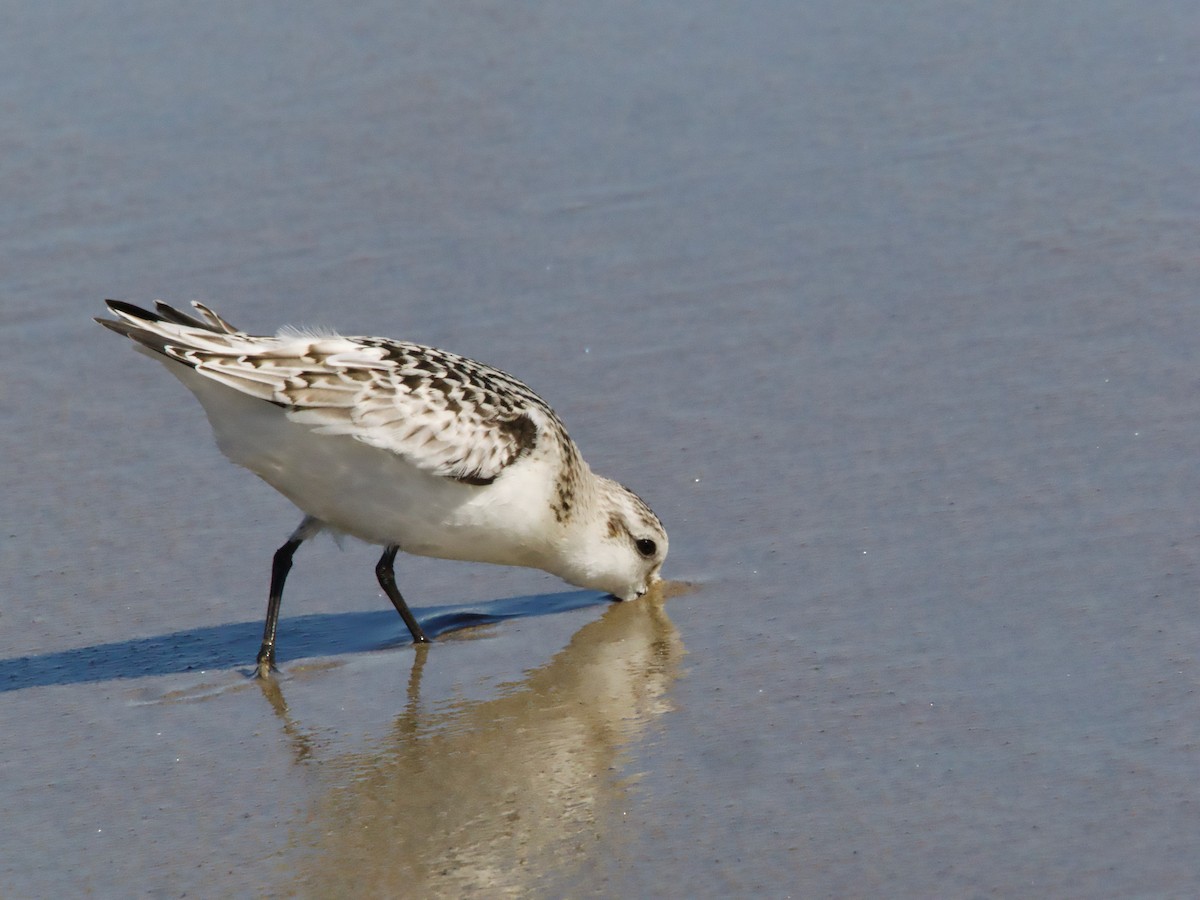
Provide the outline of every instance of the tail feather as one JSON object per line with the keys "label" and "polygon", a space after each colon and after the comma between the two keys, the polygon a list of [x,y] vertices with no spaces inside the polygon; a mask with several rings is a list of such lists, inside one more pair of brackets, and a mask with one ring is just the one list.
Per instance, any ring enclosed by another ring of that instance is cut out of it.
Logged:
{"label": "tail feather", "polygon": [[112,312],[128,321],[136,321],[153,323],[163,321],[163,316],[122,300],[106,299],[105,303]]}
{"label": "tail feather", "polygon": [[211,325],[172,307],[160,300],[155,302],[155,311],[157,320],[164,321],[187,327],[205,330],[214,330]]}
{"label": "tail feather", "polygon": [[[194,364],[170,352],[170,343],[164,335],[149,329],[132,321],[118,320],[110,320],[97,317],[93,320],[107,328],[130,339],[159,354],[193,366]],[[109,301],[110,306],[116,301]]]}
{"label": "tail feather", "polygon": [[[194,317],[157,300],[154,312],[124,301],[109,299],[105,303],[117,319],[94,319],[101,325],[136,342],[157,353],[195,368],[196,360],[189,357],[188,350],[203,348],[219,352],[230,348],[228,338],[218,336],[247,337],[245,333],[237,329],[204,305],[194,301],[192,305],[203,318]],[[190,334],[179,329],[189,329]]]}
{"label": "tail feather", "polygon": [[221,331],[228,334],[245,335],[246,333],[236,328],[221,317],[204,304],[197,301],[192,301],[192,305],[204,318],[209,324],[210,330],[217,331]]}
{"label": "tail feather", "polygon": [[155,301],[155,311],[150,311],[125,301],[110,299],[106,299],[106,304],[110,310],[128,321],[135,320],[142,323],[152,323],[165,322],[190,328],[217,333],[241,335],[246,334],[225,320],[204,304],[193,300],[192,305],[200,314],[202,318],[197,318],[172,307],[162,301]]}

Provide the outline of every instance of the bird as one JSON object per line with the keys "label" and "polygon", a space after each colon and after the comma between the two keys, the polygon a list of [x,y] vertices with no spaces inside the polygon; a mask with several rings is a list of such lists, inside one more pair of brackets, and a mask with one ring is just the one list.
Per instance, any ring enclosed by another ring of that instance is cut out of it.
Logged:
{"label": "bird", "polygon": [[97,323],[134,341],[137,349],[163,363],[200,400],[222,454],[277,489],[303,513],[302,521],[273,555],[266,620],[253,674],[265,679],[276,671],[276,636],[284,586],[298,547],[321,532],[344,535],[384,548],[375,568],[377,580],[418,644],[429,640],[397,587],[393,564],[398,553],[541,569],[575,586],[606,592],[618,600],[636,600],[660,580],[669,540],[660,519],[638,495],[618,482],[594,473],[552,407],[522,381],[492,366],[440,349],[406,341],[284,326],[271,336],[256,336],[237,329],[203,303],[193,301],[194,316],[157,300],[153,312],[121,300],[106,300],[112,319],[96,317]]}

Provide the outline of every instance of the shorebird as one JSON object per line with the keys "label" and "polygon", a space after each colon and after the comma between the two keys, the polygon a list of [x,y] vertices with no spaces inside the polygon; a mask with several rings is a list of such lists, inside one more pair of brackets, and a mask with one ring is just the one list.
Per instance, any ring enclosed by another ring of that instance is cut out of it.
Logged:
{"label": "shorebird", "polygon": [[346,534],[385,548],[376,566],[376,578],[418,643],[428,639],[396,586],[393,563],[398,553],[538,568],[577,586],[604,591],[623,601],[639,597],[657,580],[669,546],[663,524],[642,499],[621,484],[593,473],[553,409],[523,382],[495,368],[443,350],[404,341],[284,328],[273,336],[253,336],[239,330],[199,302],[192,316],[158,301],[153,312],[122,301],[106,301],[115,318],[95,320],[138,343],[138,349],[159,360],[195,394],[210,420],[219,448],[231,461],[252,471],[294,503],[305,516],[274,556],[263,637],[255,673],[264,678],[275,668],[276,634],[284,584],[299,545],[322,531]]}

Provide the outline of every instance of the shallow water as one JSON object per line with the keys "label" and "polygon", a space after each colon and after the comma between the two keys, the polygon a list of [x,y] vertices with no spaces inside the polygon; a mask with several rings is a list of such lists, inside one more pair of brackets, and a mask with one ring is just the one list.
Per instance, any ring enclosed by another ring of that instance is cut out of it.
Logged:
{"label": "shallow water", "polygon": [[[956,4],[600,3],[572,9],[495,4],[248,7],[223,1],[164,13],[151,3],[27,4],[0,11],[0,475],[0,849],[0,895],[319,896],[355,890],[377,895],[692,896],[1187,896],[1198,890],[1200,740],[1196,334],[1200,334],[1195,51],[1200,15],[1189,3]],[[219,457],[198,406],[166,373],[90,322],[104,298],[206,300],[240,327],[263,333],[287,322],[436,343],[518,373],[557,407],[594,467],[643,493],[672,533],[667,575],[690,590],[618,607],[538,573],[409,558],[397,567],[406,597],[443,636],[417,651],[374,583],[370,548],[317,542],[298,553],[280,628],[280,681],[266,688],[246,678],[257,646],[271,554],[300,518],[285,500]]]}

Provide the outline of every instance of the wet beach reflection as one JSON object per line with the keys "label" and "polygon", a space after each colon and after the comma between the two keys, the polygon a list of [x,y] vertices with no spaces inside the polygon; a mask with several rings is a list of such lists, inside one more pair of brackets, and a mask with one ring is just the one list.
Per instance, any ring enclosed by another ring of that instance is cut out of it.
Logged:
{"label": "wet beach reflection", "polygon": [[325,786],[294,830],[290,841],[305,862],[294,874],[294,891],[324,897],[352,892],[375,896],[461,895],[477,891],[513,895],[546,878],[569,878],[590,846],[602,838],[616,839],[631,779],[622,773],[622,753],[671,708],[669,694],[685,648],[663,608],[663,593],[676,593],[669,587],[634,602],[614,604],[600,619],[583,627],[557,655],[494,698],[427,709],[420,700],[420,681],[430,648],[417,647],[405,710],[396,719],[388,736],[370,749],[323,760],[289,713],[279,684],[263,685],[292,741],[297,762],[315,766]]}

